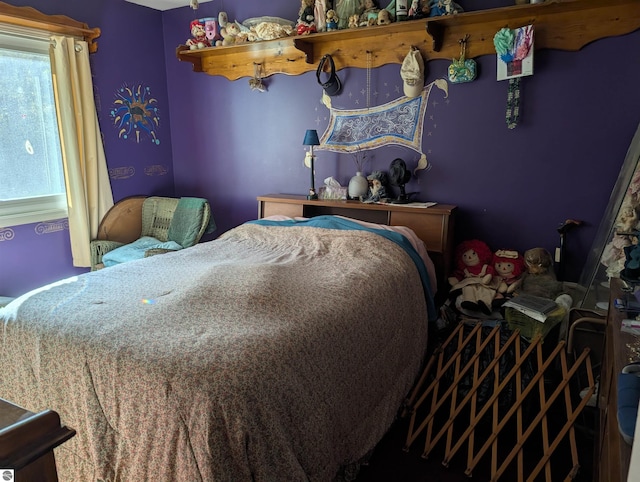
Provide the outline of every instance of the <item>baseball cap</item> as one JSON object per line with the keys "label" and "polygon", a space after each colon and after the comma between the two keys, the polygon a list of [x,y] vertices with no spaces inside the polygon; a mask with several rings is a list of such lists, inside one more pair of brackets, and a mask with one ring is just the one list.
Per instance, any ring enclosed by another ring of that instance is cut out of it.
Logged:
{"label": "baseball cap", "polygon": [[[316,73],[318,83],[324,88],[325,93],[329,96],[334,96],[339,94],[342,88],[341,82],[335,71],[335,65],[332,57],[328,53],[321,58]],[[320,78],[324,68],[325,64],[328,61],[329,62],[330,70],[328,79],[324,82]]]}
{"label": "baseball cap", "polygon": [[420,52],[417,48],[412,47],[403,62],[400,73],[404,83],[403,87],[405,96],[410,97],[416,97],[420,95],[424,87],[424,62]]}

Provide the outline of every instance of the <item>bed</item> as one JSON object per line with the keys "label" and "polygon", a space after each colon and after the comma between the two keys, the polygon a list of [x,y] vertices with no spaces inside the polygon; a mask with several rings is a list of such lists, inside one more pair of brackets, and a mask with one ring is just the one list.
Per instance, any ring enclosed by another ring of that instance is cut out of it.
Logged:
{"label": "bed", "polygon": [[426,350],[429,319],[435,319],[433,266],[421,241],[408,228],[379,226],[334,216],[321,216],[311,219],[271,218],[245,223],[210,241],[176,252],[135,261],[56,282],[23,295],[0,310],[2,329],[0,396],[31,411],[56,410],[64,424],[76,430],[78,435],[55,450],[59,476],[61,481],[331,481],[347,477],[389,429],[421,369]]}

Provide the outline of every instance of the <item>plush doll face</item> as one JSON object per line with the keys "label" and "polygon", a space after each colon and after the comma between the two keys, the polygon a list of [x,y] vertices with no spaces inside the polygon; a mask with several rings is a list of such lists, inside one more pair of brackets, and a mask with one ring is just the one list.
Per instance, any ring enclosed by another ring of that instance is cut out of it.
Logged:
{"label": "plush doll face", "polygon": [[193,22],[191,26],[191,32],[192,36],[196,39],[199,39],[206,38],[206,34],[205,30],[204,25],[203,25],[199,23]]}
{"label": "plush doll face", "polygon": [[514,250],[498,250],[493,257],[493,264],[496,274],[501,277],[506,279],[519,277],[525,271],[524,257]]}
{"label": "plush doll face", "polygon": [[514,263],[510,261],[498,261],[494,266],[497,274],[501,277],[506,278],[510,278],[516,276],[514,273],[515,269]]}
{"label": "plush doll face", "polygon": [[469,249],[463,253],[462,258],[464,264],[471,267],[476,266],[480,263],[480,258],[478,254],[475,250],[471,249]]}

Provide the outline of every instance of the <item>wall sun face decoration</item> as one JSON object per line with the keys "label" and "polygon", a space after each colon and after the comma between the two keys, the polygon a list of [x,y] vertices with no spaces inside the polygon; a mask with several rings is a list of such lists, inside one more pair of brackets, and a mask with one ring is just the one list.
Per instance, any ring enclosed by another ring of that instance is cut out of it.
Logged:
{"label": "wall sun face decoration", "polygon": [[118,138],[135,140],[138,144],[144,138],[149,137],[154,145],[159,145],[160,141],[157,136],[157,130],[159,126],[159,114],[157,105],[157,100],[151,96],[150,87],[139,84],[131,88],[125,84],[116,93],[110,115],[118,132]]}

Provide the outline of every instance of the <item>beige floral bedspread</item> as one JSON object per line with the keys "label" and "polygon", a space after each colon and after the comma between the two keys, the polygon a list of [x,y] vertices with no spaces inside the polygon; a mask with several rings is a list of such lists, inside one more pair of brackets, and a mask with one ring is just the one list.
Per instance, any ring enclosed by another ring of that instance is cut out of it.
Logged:
{"label": "beige floral bedspread", "polygon": [[295,227],[267,227],[249,224],[233,229],[218,239],[195,247],[86,274],[19,298],[0,312],[2,331],[0,396],[33,411],[52,409],[59,413],[64,424],[78,431],[76,436],[55,451],[61,481],[331,481],[341,466],[356,461],[372,449],[389,427],[419,372],[426,345],[427,322],[423,292],[417,270],[408,256],[392,242],[368,232]]}

